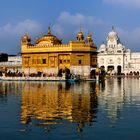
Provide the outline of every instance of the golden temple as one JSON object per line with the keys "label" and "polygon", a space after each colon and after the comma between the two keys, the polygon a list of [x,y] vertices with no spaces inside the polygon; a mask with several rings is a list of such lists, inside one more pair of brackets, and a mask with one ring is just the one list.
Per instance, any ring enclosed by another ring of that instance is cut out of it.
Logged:
{"label": "golden temple", "polygon": [[58,39],[55,35],[52,34],[51,29],[52,28],[48,27],[48,33],[40,38],[36,38],[36,42],[35,45],[31,44],[31,39],[26,33],[21,39],[21,44],[22,64],[22,68],[23,72],[27,75],[33,74],[48,75],[60,76],[63,74],[61,73],[70,74],[74,74],[83,76],[87,77],[91,77],[95,74],[95,70],[97,65],[97,48],[93,41],[92,36],[91,34],[88,34],[84,40],[84,36],[82,30],[78,33],[75,41],[70,41],[66,44],[62,44],[62,40]]}

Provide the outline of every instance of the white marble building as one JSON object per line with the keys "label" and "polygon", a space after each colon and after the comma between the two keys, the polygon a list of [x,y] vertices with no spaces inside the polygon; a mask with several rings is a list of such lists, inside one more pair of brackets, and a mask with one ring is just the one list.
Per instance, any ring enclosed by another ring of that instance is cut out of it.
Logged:
{"label": "white marble building", "polygon": [[121,43],[117,33],[113,28],[112,31],[108,33],[107,38],[107,43],[105,44],[103,43],[100,47],[98,51],[98,67],[100,68],[104,68],[107,73],[112,75],[113,74],[122,74],[122,73],[126,75],[128,74],[135,75],[140,73],[140,52],[131,52],[131,50],[130,49],[126,49],[124,45]]}
{"label": "white marble building", "polygon": [[5,69],[6,69],[7,73],[9,71],[14,72],[18,72],[16,71],[21,72],[22,72],[22,60],[21,56],[11,55],[8,56],[8,61],[6,62],[0,62],[0,70]]}

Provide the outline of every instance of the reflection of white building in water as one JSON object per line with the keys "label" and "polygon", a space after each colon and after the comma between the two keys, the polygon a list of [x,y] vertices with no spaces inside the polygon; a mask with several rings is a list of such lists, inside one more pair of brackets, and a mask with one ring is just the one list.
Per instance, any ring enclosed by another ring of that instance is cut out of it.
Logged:
{"label": "reflection of white building in water", "polygon": [[[131,108],[129,109],[135,108],[139,109],[140,105],[140,96],[139,92],[140,88],[140,79],[138,78],[108,78],[105,80],[104,87],[104,88],[99,91],[98,96],[98,101],[99,107],[97,107],[103,109],[101,110],[106,110],[107,117],[110,119],[112,125],[116,124],[118,119],[122,118],[124,116],[124,112],[125,108]],[[99,83],[102,84],[104,83]]]}
{"label": "reflection of white building in water", "polygon": [[111,74],[122,74],[120,73],[129,74],[139,74],[140,70],[140,52],[132,53],[130,49],[126,49],[124,45],[121,43],[117,33],[116,33],[113,28],[112,31],[108,33],[107,40],[107,44],[102,44],[99,49],[98,52],[98,66],[104,68],[106,72],[110,73]]}

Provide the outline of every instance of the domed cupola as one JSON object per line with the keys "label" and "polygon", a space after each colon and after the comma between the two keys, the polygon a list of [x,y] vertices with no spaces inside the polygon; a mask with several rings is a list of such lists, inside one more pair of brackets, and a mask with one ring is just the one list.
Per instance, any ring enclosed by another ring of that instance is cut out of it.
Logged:
{"label": "domed cupola", "polygon": [[41,38],[36,38],[36,44],[50,45],[53,45],[62,44],[61,41],[62,40],[59,40],[56,36],[51,33],[51,29],[52,28],[48,27],[48,32],[45,36],[44,34]]}
{"label": "domed cupola", "polygon": [[108,40],[112,41],[115,40],[117,41],[119,38],[118,39],[118,35],[115,31],[113,26],[112,28],[112,31],[108,33],[107,41]]}
{"label": "domed cupola", "polygon": [[84,36],[82,31],[80,31],[77,35],[77,41],[84,41]]}
{"label": "domed cupola", "polygon": [[31,42],[31,38],[26,34],[25,33],[23,37],[22,35],[21,42],[21,44],[26,45],[30,44]]}
{"label": "domed cupola", "polygon": [[119,43],[117,48],[121,50],[124,50],[126,48],[120,43]]}
{"label": "domed cupola", "polygon": [[122,44],[120,42],[118,45],[118,48],[122,48]]}
{"label": "domed cupola", "polygon": [[86,43],[93,43],[93,41],[92,36],[89,32],[86,38]]}
{"label": "domed cupola", "polygon": [[100,47],[100,49],[106,49],[106,45],[104,44],[103,43]]}
{"label": "domed cupola", "polygon": [[110,31],[112,32],[109,32],[108,36],[109,38],[112,37],[110,38],[115,37],[117,36],[117,33],[114,31]]}
{"label": "domed cupola", "polygon": [[99,51],[106,51],[106,46],[103,42],[103,45],[102,43],[99,49]]}

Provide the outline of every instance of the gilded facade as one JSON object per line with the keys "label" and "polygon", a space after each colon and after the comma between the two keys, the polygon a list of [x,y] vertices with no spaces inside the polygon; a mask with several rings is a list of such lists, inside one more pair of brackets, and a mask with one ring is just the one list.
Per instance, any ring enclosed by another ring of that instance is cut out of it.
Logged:
{"label": "gilded facade", "polygon": [[69,74],[74,74],[79,75],[88,76],[92,73],[94,73],[90,71],[95,69],[97,65],[97,49],[94,43],[93,44],[92,35],[88,34],[84,40],[84,37],[83,32],[80,31],[77,35],[76,40],[74,41],[70,41],[66,44],[63,44],[62,41],[52,34],[50,27],[48,29],[48,33],[40,38],[36,38],[36,42],[35,44],[31,44],[31,38],[26,34],[22,37],[21,42],[22,65],[22,67],[23,71],[26,75],[36,73],[36,74],[53,75],[62,75],[62,73]]}

